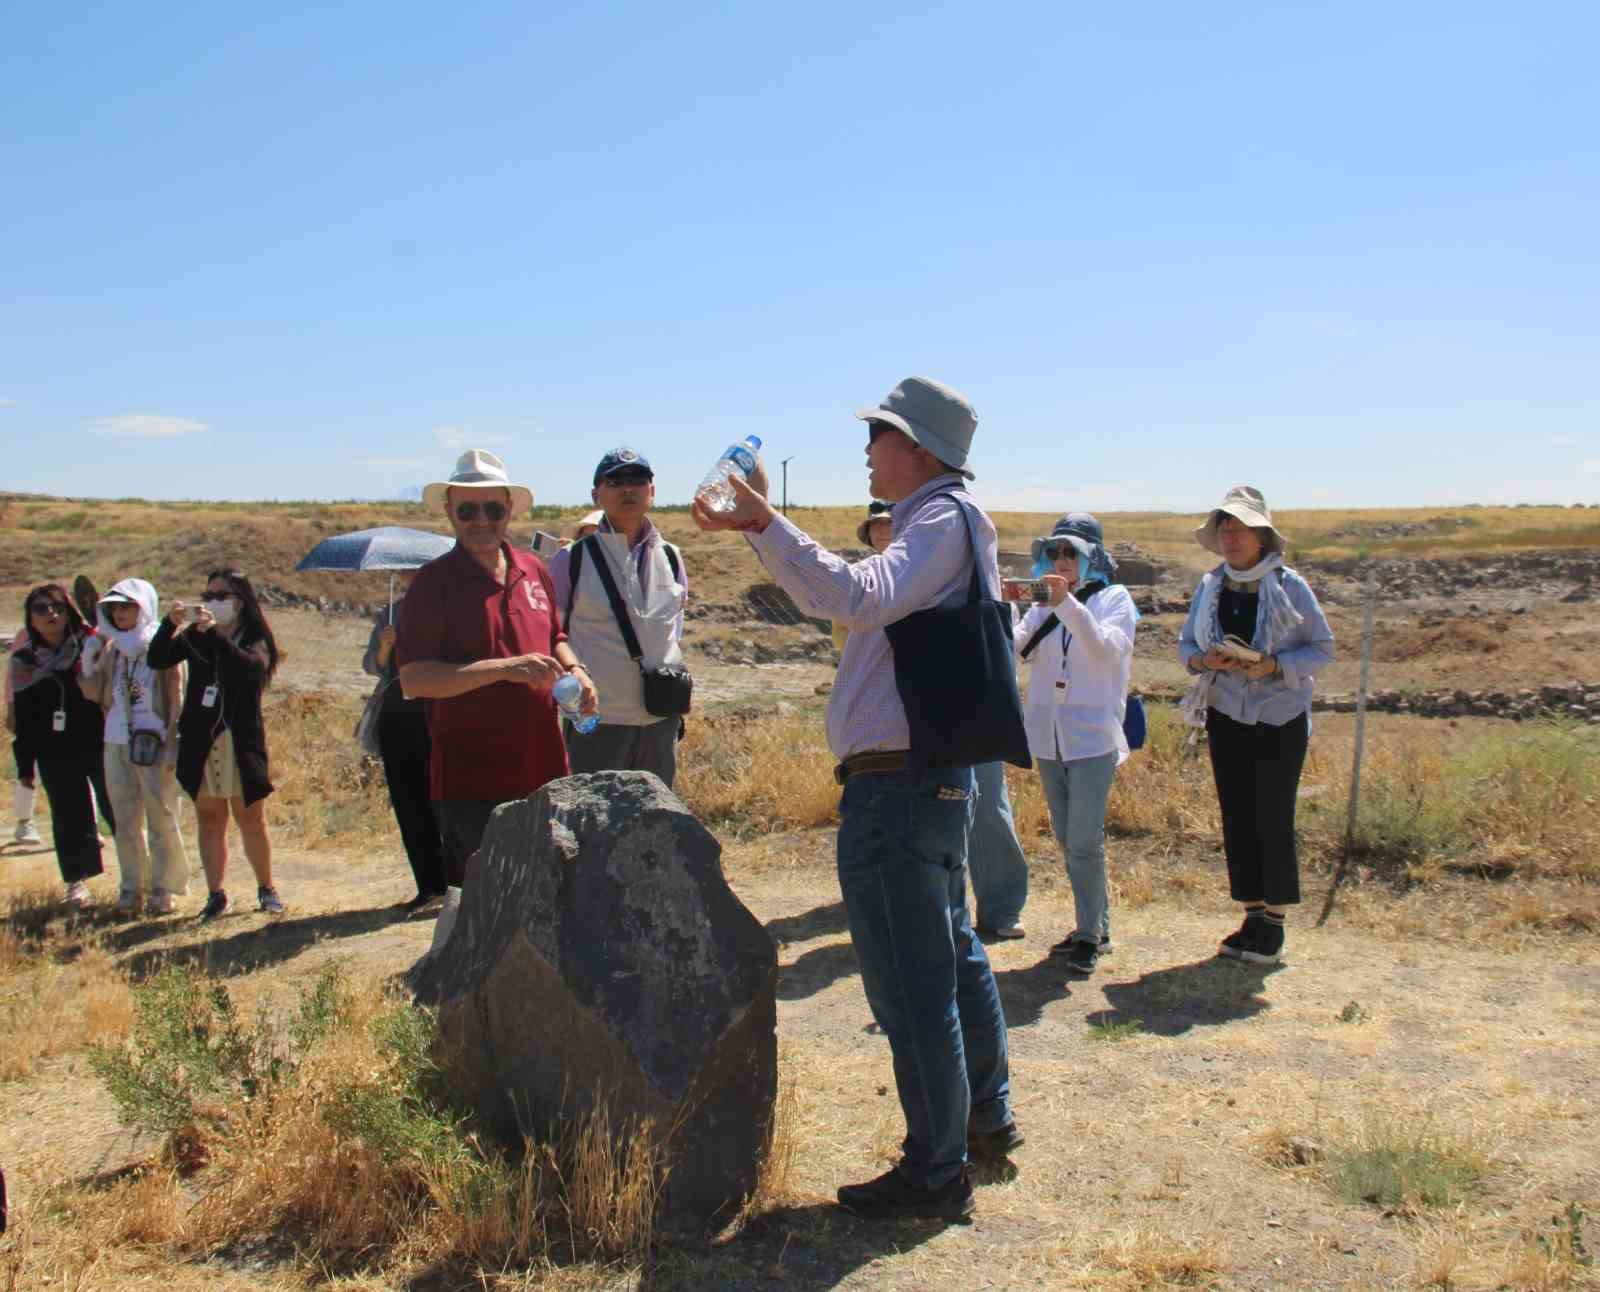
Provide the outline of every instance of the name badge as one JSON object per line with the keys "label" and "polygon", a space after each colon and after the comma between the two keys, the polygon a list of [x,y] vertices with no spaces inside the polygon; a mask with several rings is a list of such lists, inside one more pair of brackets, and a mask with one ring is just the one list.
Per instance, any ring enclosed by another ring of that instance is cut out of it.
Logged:
{"label": "name badge", "polygon": [[215,707],[218,697],[219,689],[216,684],[211,684],[205,688],[202,694],[202,706],[208,708]]}
{"label": "name badge", "polygon": [[1064,678],[1057,680],[1054,684],[1056,701],[1058,705],[1066,704],[1070,693],[1070,680]]}
{"label": "name badge", "polygon": [[63,732],[66,727],[66,711],[63,709],[58,709],[53,712],[52,719],[52,731],[58,733]]}

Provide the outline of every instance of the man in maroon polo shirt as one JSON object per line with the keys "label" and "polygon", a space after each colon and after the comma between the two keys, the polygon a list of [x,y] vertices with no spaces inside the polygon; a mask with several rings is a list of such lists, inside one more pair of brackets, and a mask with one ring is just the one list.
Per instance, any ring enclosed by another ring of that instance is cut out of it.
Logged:
{"label": "man in maroon polo shirt", "polygon": [[430,791],[445,847],[447,884],[459,887],[495,806],[527,796],[552,779],[568,775],[568,764],[551,689],[561,674],[573,671],[583,685],[585,712],[596,711],[599,697],[563,633],[548,569],[533,552],[515,550],[504,540],[513,513],[532,506],[531,490],[509,482],[503,463],[492,453],[472,449],[462,454],[450,479],[426,486],[423,505],[444,508],[456,535],[456,547],[418,570],[408,593],[396,643],[400,683],[407,698],[425,698],[431,738]]}

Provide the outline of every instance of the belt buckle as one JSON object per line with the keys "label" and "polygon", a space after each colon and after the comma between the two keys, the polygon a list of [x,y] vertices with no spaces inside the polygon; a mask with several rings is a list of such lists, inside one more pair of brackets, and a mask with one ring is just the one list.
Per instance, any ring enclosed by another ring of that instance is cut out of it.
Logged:
{"label": "belt buckle", "polygon": [[849,774],[846,763],[842,761],[833,769],[833,777],[839,786],[844,786],[848,778]]}

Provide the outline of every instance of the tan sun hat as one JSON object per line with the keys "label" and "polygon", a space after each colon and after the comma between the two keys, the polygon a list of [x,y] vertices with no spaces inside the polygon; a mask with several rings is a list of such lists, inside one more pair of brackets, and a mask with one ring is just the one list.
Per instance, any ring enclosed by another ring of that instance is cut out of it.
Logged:
{"label": "tan sun hat", "polygon": [[1276,529],[1262,493],[1254,487],[1242,485],[1230,488],[1221,504],[1211,512],[1206,521],[1194,531],[1196,539],[1201,546],[1214,553],[1221,554],[1217,536],[1217,529],[1223,515],[1228,515],[1255,529],[1267,529],[1270,536],[1263,540],[1263,548],[1269,552],[1283,553],[1287,537]]}
{"label": "tan sun hat", "polygon": [[580,518],[573,526],[569,536],[575,541],[582,536],[585,528],[597,529],[605,515],[603,510],[597,509],[591,511]]}
{"label": "tan sun hat", "polygon": [[450,488],[481,489],[505,488],[509,491],[512,516],[531,508],[533,500],[532,491],[525,486],[511,483],[503,462],[495,455],[485,450],[469,449],[460,455],[448,481],[430,483],[424,488],[422,502],[430,510],[442,510]]}

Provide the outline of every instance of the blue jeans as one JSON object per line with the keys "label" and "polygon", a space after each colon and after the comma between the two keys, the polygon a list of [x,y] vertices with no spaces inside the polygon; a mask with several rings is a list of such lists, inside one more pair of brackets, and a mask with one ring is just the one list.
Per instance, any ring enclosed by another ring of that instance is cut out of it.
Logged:
{"label": "blue jeans", "polygon": [[1116,750],[1103,755],[1064,762],[1041,758],[1036,761],[1054,832],[1063,852],[1075,900],[1076,922],[1073,939],[1097,943],[1110,935],[1109,906],[1104,839],[1107,800],[1117,764]]}
{"label": "blue jeans", "polygon": [[1017,923],[1027,900],[1029,875],[1027,860],[1017,837],[1002,761],[974,766],[977,800],[969,841],[969,864],[978,928],[993,930]]}
{"label": "blue jeans", "polygon": [[921,772],[863,773],[849,778],[842,797],[837,848],[838,871],[851,935],[871,1012],[890,1043],[895,1079],[907,1127],[899,1170],[917,1188],[939,1188],[958,1175],[964,1166],[967,1130],[996,1130],[1011,1120],[1006,1026],[986,951],[973,933],[965,902],[966,839],[971,820],[974,782],[971,768],[944,768]]}

